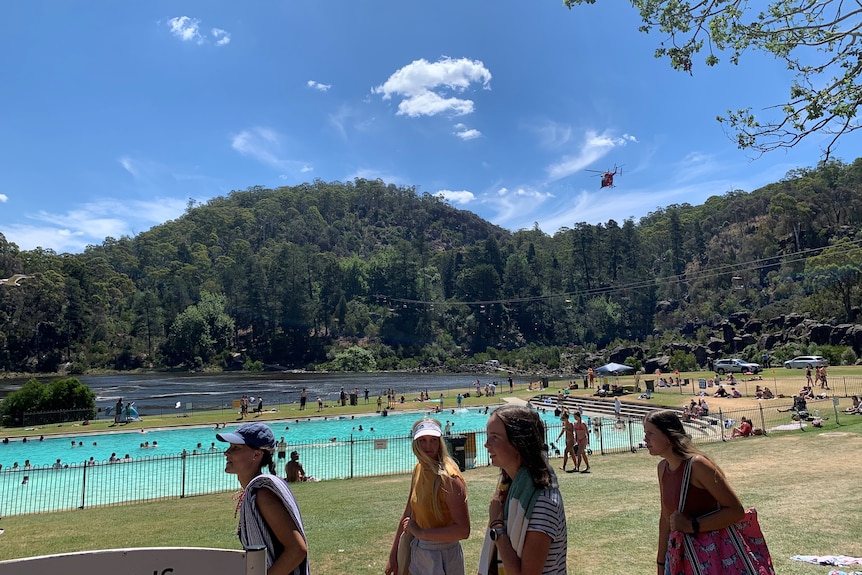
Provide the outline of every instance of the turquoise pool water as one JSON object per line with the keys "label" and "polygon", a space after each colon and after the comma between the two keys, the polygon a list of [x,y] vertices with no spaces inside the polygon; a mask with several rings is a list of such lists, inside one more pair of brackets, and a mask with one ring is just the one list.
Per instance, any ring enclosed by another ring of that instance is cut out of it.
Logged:
{"label": "turquoise pool water", "polygon": [[[234,476],[224,473],[223,443],[216,441],[213,427],[170,428],[142,431],[131,424],[121,432],[71,435],[39,441],[37,436],[0,445],[0,515],[12,515],[235,490],[238,485]],[[390,414],[386,417],[376,414],[268,422],[278,438],[284,437],[290,451],[296,448],[308,473],[322,480],[409,472],[415,462],[408,433],[414,422],[426,414],[420,412]],[[484,408],[450,409],[432,416],[444,424],[451,422],[453,434],[465,434],[463,453],[468,467],[488,465],[484,431],[488,416]],[[601,424],[601,445],[603,450],[628,450],[633,440],[636,444],[644,437],[639,423],[632,423],[619,430],[612,420],[588,420],[589,424]],[[551,409],[540,412],[548,427],[548,442],[553,443],[560,430],[559,422]],[[593,433],[592,450],[598,451],[599,437]],[[109,464],[112,453],[122,461]],[[226,431],[234,429],[242,422],[227,425]],[[24,471],[24,462],[29,459],[32,467]],[[58,469],[52,466],[58,457],[62,463]],[[277,472],[284,474],[282,459]],[[16,461],[20,470],[11,470]]]}

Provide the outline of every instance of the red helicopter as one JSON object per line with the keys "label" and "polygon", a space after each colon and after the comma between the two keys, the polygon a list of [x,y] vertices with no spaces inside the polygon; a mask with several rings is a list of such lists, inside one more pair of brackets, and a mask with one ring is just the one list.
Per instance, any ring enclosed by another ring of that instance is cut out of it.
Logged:
{"label": "red helicopter", "polygon": [[608,170],[604,171],[596,170],[585,170],[589,172],[594,172],[598,175],[601,175],[601,184],[600,188],[609,187],[614,187],[614,175],[622,175],[622,166],[615,165],[612,171]]}

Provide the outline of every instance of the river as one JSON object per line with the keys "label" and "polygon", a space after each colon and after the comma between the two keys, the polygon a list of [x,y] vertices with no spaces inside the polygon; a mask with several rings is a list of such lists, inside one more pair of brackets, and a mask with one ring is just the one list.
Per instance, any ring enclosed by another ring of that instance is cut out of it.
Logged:
{"label": "river", "polygon": [[[246,372],[227,372],[223,373],[146,373],[75,376],[96,393],[96,406],[102,409],[113,406],[120,397],[125,402],[133,402],[140,415],[158,414],[177,409],[228,408],[244,394],[256,398],[263,398],[265,406],[299,402],[301,390],[307,388],[309,403],[314,404],[318,396],[326,402],[334,402],[339,395],[342,387],[348,392],[358,387],[362,398],[366,388],[373,399],[379,394],[385,395],[388,388],[395,389],[397,395],[418,394],[420,390],[427,390],[432,398],[455,389],[471,388],[478,379],[483,385],[492,382],[508,387],[506,374],[442,374],[374,373],[327,374],[283,372],[250,373]],[[28,379],[0,379],[0,399],[21,387]],[[517,388],[529,382],[523,378],[514,378]],[[46,383],[50,378],[37,378]]]}

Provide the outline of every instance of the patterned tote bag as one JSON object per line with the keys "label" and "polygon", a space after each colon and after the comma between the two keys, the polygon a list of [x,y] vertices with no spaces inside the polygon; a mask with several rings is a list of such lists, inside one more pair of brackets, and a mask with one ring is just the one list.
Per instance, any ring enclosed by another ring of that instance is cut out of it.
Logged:
{"label": "patterned tote bag", "polygon": [[[669,540],[666,574],[673,575],[775,575],[770,554],[754,508],[749,508],[743,519],[730,527],[693,535],[675,531],[671,532]],[[687,459],[681,490],[679,512],[683,511],[690,481],[691,467],[691,459]]]}

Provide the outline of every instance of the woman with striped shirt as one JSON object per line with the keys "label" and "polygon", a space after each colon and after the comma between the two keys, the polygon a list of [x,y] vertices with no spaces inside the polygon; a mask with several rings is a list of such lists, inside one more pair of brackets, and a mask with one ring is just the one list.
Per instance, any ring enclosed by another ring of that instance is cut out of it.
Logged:
{"label": "woman with striped shirt", "polygon": [[[236,475],[242,487],[235,512],[239,515],[238,536],[244,548],[259,545],[266,546],[267,575],[309,575],[307,543],[298,506],[292,492],[286,482],[277,476],[275,464],[273,458],[276,446],[274,434],[268,426],[262,423],[251,423],[240,426],[235,432],[224,432],[216,434],[217,439],[231,444],[225,452],[226,460],[225,472]],[[261,472],[265,466],[269,470],[268,474]]]}
{"label": "woman with striped shirt", "polygon": [[567,526],[564,506],[555,475],[547,459],[544,425],[536,411],[528,407],[509,404],[496,409],[489,418],[486,428],[486,444],[491,464],[501,469],[500,483],[489,505],[489,527],[480,559],[479,574],[494,572],[493,563],[497,565],[496,573],[511,575],[565,575],[567,571]]}

